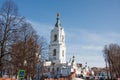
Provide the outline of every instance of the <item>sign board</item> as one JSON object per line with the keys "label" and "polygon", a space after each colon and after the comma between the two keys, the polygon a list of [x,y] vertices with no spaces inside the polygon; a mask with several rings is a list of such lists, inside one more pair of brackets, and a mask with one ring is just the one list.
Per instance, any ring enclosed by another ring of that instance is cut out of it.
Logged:
{"label": "sign board", "polygon": [[19,78],[25,78],[25,70],[19,70],[18,74]]}

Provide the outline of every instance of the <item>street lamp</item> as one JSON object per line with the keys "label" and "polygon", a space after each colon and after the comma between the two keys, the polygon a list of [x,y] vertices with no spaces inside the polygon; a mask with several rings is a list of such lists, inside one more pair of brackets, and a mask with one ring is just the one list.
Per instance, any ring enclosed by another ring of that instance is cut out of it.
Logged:
{"label": "street lamp", "polygon": [[24,60],[24,66],[27,66],[27,62],[28,61]]}
{"label": "street lamp", "polygon": [[[25,71],[26,73],[27,74],[27,60],[24,60]],[[27,75],[26,76],[25,74],[25,78],[27,78]]]}
{"label": "street lamp", "polygon": [[40,63],[39,54],[37,53],[35,53],[37,61],[36,68],[36,79],[34,80],[40,80],[40,70],[41,66]]}
{"label": "street lamp", "polygon": [[41,66],[39,62],[38,61],[36,68],[36,80],[40,80],[40,70]]}

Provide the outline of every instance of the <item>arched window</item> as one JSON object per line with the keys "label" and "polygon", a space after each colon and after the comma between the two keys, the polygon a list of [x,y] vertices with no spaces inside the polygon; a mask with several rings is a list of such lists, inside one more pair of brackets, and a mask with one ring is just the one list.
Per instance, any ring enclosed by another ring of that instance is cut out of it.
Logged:
{"label": "arched window", "polygon": [[56,56],[56,49],[54,49],[53,52],[53,56]]}
{"label": "arched window", "polygon": [[57,35],[55,33],[54,37],[54,41],[57,41]]}
{"label": "arched window", "polygon": [[62,52],[62,56],[64,57],[64,49]]}
{"label": "arched window", "polygon": [[64,40],[64,36],[62,34],[62,43]]}

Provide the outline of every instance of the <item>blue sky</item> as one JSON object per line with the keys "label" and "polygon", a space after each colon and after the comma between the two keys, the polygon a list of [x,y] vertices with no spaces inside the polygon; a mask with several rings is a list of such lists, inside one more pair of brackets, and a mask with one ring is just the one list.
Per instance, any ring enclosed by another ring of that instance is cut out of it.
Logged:
{"label": "blue sky", "polygon": [[[105,65],[104,61],[103,54],[104,45],[112,43],[120,43],[120,0],[14,0],[15,2],[18,6],[20,15],[24,16],[31,22],[38,34],[44,36],[49,44],[50,38],[50,32],[51,30],[54,26],[56,22],[56,16],[57,12],[60,12],[61,23],[63,28],[65,29],[66,37],[67,58],[69,58],[73,56],[73,55],[76,56],[76,61],[81,63],[84,65],[86,61],[90,67],[96,66],[99,67],[104,67]],[[0,7],[1,5],[1,4],[6,0],[0,0]]]}

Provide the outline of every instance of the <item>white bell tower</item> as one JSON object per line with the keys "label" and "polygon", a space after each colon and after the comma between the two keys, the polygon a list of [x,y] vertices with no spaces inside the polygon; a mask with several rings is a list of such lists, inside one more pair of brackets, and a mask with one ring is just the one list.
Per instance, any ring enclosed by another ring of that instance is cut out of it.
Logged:
{"label": "white bell tower", "polygon": [[66,63],[66,54],[65,39],[65,35],[64,30],[61,26],[60,21],[60,15],[58,12],[57,17],[57,21],[55,25],[54,29],[51,30],[51,36],[50,40],[51,38],[49,49],[49,60],[55,63]]}

